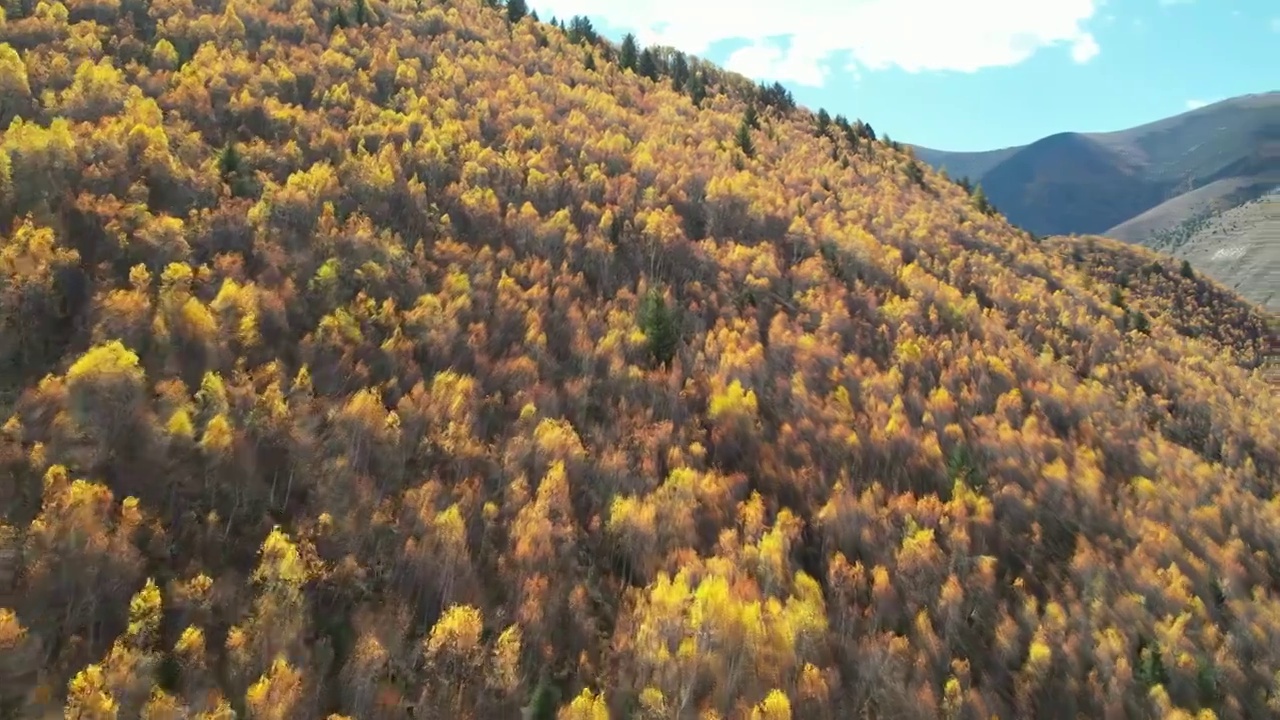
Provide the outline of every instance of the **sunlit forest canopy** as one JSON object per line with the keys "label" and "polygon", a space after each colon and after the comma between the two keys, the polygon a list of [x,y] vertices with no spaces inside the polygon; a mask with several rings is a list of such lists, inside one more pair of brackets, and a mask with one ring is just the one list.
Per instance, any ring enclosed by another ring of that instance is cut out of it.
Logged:
{"label": "sunlit forest canopy", "polygon": [[1170,259],[1094,238],[1039,239],[1009,225],[981,192],[930,170],[865,123],[798,107],[784,87],[759,85],[672,50],[604,41],[584,18],[537,20],[517,3],[415,0],[7,0],[0,15],[0,576],[0,718],[451,719],[1251,718],[1280,715],[1280,402],[1262,377],[1268,321],[1228,291]]}

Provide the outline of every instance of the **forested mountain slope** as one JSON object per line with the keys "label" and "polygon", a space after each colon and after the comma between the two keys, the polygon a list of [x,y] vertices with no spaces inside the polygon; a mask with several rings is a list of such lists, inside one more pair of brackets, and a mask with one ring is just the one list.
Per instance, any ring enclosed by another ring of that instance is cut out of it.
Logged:
{"label": "forested mountain slope", "polygon": [[1165,270],[1145,284],[1106,280],[1107,257],[1034,242],[952,184],[851,124],[789,108],[786,96],[667,53],[604,47],[580,20],[564,31],[473,0],[371,2],[13,1],[0,21],[0,380],[0,715],[23,718],[520,718],[713,718],[1266,717],[1280,712],[1279,403],[1255,368],[1261,320],[1251,308],[1207,300],[1172,307],[1162,288],[1196,281]]}
{"label": "forested mountain slope", "polygon": [[[1186,259],[1196,268],[1212,275],[1253,302],[1273,312],[1280,310],[1280,186],[1253,201],[1222,211],[1209,208],[1199,211],[1177,226],[1142,235],[1146,229],[1140,224],[1132,228],[1134,233],[1130,238],[1115,232],[1119,239],[1138,238],[1153,249]],[[1161,221],[1160,214],[1152,212],[1155,225]],[[1147,219],[1145,214],[1139,220]]]}

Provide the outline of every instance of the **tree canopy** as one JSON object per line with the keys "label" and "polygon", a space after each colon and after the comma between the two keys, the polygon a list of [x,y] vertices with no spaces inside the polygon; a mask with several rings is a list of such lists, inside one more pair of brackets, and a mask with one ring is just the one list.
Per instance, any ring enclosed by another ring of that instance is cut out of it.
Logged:
{"label": "tree canopy", "polygon": [[0,717],[268,719],[531,718],[1259,718],[1280,714],[1280,600],[1275,557],[1280,403],[1259,367],[1271,330],[1256,309],[1169,259],[1095,238],[1034,239],[855,119],[816,120],[780,85],[765,87],[668,48],[615,47],[580,16],[553,26],[489,0],[324,0],[13,0],[0,15],[0,516]]}

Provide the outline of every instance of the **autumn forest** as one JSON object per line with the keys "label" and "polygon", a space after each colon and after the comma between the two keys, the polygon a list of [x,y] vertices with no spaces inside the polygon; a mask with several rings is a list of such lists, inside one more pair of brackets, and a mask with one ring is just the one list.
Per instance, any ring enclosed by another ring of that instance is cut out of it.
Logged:
{"label": "autumn forest", "polygon": [[1099,238],[1038,238],[1009,225],[976,189],[933,171],[865,123],[798,107],[783,87],[764,87],[672,50],[606,42],[582,18],[550,22],[483,0],[4,0],[0,19],[0,718],[104,720],[713,719],[1263,718],[1280,716],[1280,399],[1263,377],[1269,319],[1222,287],[1168,258]]}

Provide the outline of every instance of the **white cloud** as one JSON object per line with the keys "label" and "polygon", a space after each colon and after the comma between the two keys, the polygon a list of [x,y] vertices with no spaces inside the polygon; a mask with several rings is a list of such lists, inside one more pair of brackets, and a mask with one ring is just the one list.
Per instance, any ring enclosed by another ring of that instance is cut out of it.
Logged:
{"label": "white cloud", "polygon": [[777,43],[757,42],[751,45],[736,50],[727,58],[726,65],[734,70],[750,77],[783,77],[801,84],[820,87],[825,81],[825,71],[821,63],[810,57],[805,57],[803,52],[785,51]]}
{"label": "white cloud", "polygon": [[1086,26],[1106,0],[810,0],[793,0],[789,3],[743,0],[732,3],[722,0],[535,0],[534,4],[543,16],[587,15],[634,32],[643,44],[666,44],[702,56],[714,42],[739,38],[750,44],[729,56],[727,68],[760,79],[786,80],[806,85],[823,85],[837,54],[848,52],[856,66],[873,71],[895,67],[911,72],[948,70],[966,72],[1021,63],[1044,47],[1065,46],[1076,63],[1088,62],[1101,50]]}
{"label": "white cloud", "polygon": [[1271,19],[1270,23],[1271,29],[1275,32],[1280,33],[1280,16]]}
{"label": "white cloud", "polygon": [[1195,99],[1191,99],[1186,101],[1185,105],[1188,110],[1193,110],[1198,109],[1204,107],[1210,103],[1203,100]]}
{"label": "white cloud", "polygon": [[1100,48],[1093,36],[1086,33],[1072,45],[1071,54],[1074,61],[1080,64],[1086,63],[1100,53]]}

